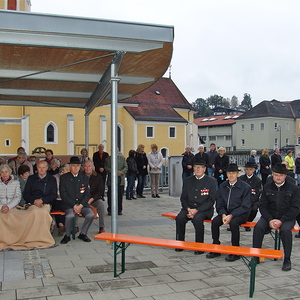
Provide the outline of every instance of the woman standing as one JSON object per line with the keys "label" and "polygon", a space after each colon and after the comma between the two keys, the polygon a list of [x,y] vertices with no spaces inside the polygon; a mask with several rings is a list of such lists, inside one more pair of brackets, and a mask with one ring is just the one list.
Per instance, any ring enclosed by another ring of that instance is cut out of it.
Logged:
{"label": "woman standing", "polygon": [[217,153],[218,151],[218,155],[215,159],[215,169],[214,178],[218,179],[217,180],[218,186],[227,179],[226,170],[229,164],[229,158],[225,153],[226,151],[224,147],[219,147]]}
{"label": "woman standing", "polygon": [[133,194],[134,191],[135,181],[137,173],[137,165],[134,157],[136,152],[133,150],[131,150],[130,149],[128,159],[127,157],[126,161],[128,168],[126,175],[127,179],[126,195],[126,199],[129,200],[136,199]]}
{"label": "woman standing", "polygon": [[147,168],[148,164],[148,160],[145,152],[144,151],[145,146],[143,144],[139,144],[137,149],[136,152],[135,161],[136,159],[138,173],[137,176],[138,181],[136,190],[137,198],[145,198],[145,196],[143,196],[143,191],[146,179],[146,177],[148,173]]}
{"label": "woman standing", "polygon": [[158,148],[156,144],[152,144],[151,146],[151,150],[152,150],[148,155],[148,161],[150,169],[149,174],[150,172],[151,190],[152,194],[152,198],[160,198],[159,193],[158,195],[159,183],[159,179],[160,175],[162,172],[161,168],[162,168],[163,161],[163,157],[161,153],[162,152],[158,152]]}
{"label": "woman standing", "polygon": [[295,178],[294,167],[295,169],[295,162],[293,157],[293,153],[292,150],[288,150],[284,160],[288,163],[287,168],[289,172],[289,175],[294,178]]}
{"label": "woman standing", "polygon": [[262,185],[264,186],[266,182],[267,178],[271,173],[271,167],[270,169],[271,161],[269,157],[269,151],[266,149],[262,151],[262,154],[259,159],[260,167],[260,171],[262,178]]}

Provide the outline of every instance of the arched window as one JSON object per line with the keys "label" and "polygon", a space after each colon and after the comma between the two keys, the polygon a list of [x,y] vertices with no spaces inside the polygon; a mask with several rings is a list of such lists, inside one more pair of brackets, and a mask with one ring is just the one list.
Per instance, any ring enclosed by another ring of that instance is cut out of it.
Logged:
{"label": "arched window", "polygon": [[44,132],[44,140],[45,144],[57,144],[58,142],[58,132],[56,124],[53,122],[48,122],[45,127]]}
{"label": "arched window", "polygon": [[54,128],[52,124],[49,124],[47,128],[47,142],[54,142],[54,135],[55,131],[54,133]]}

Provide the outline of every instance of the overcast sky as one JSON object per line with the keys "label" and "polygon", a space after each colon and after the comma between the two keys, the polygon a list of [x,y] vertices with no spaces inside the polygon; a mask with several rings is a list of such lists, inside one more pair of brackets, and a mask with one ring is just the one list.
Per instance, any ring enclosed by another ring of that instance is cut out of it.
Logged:
{"label": "overcast sky", "polygon": [[168,25],[173,25],[175,29],[175,37],[172,61],[172,79],[188,100],[192,102],[199,98],[207,98],[214,93],[230,99],[235,94],[241,103],[244,93],[249,93],[252,98],[252,104],[256,105],[263,100],[291,100],[300,99],[300,40],[299,36],[300,26],[300,0],[168,0],[116,0],[112,1],[102,0],[31,0],[32,6],[31,12],[37,12],[80,16],[96,18]]}

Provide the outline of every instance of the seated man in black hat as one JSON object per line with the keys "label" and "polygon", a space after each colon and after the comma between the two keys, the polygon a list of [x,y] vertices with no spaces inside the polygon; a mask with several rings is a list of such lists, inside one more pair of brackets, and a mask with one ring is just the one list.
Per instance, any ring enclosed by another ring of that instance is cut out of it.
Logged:
{"label": "seated man in black hat", "polygon": [[[240,175],[240,179],[244,181],[250,185],[251,187],[252,202],[251,211],[247,221],[252,222],[255,218],[257,214],[259,203],[260,197],[262,190],[262,183],[260,178],[254,174],[257,167],[257,165],[250,162],[247,162],[244,167],[245,174],[241,176]],[[251,231],[251,227],[245,227],[245,231]]]}
{"label": "seated man in black hat", "polygon": [[[280,229],[279,234],[283,244],[284,252],[284,260],[282,268],[283,271],[287,271],[291,270],[291,262],[290,260],[292,248],[292,235],[291,230],[294,226],[297,214],[299,213],[300,202],[299,195],[299,190],[297,186],[286,179],[288,170],[286,168],[284,164],[276,163],[272,169],[273,181],[268,183],[264,186],[259,207],[261,216],[254,229],[253,236],[253,247],[257,248],[261,248],[264,235],[267,229]],[[260,259],[255,259],[258,264]]]}
{"label": "seated man in black hat", "polygon": [[[239,179],[239,171],[237,164],[229,164],[226,172],[228,180],[222,183],[217,191],[216,204],[216,210],[218,214],[213,220],[211,225],[213,244],[220,244],[219,235],[220,237],[220,226],[229,224],[231,233],[231,242],[233,246],[239,246],[240,238],[239,226],[247,221],[251,208],[251,187],[245,182]],[[241,258],[237,255],[230,254],[224,259],[228,261],[234,261]],[[218,253],[209,252],[206,257],[208,258],[212,258],[222,255]]]}
{"label": "seated man in black hat", "polygon": [[60,178],[60,194],[62,199],[62,203],[61,205],[66,214],[65,217],[65,237],[61,240],[61,244],[65,244],[69,242],[72,229],[72,224],[76,214],[82,214],[85,218],[81,231],[78,238],[86,242],[91,242],[87,235],[88,230],[93,220],[94,215],[92,211],[88,202],[90,198],[90,194],[89,179],[84,173],[79,173],[81,166],[81,162],[78,157],[75,156],[70,158],[70,172],[63,174]]}
{"label": "seated man in black hat", "polygon": [[[176,239],[179,240],[184,241],[186,224],[190,219],[193,224],[195,229],[195,241],[198,242],[203,243],[204,239],[204,228],[203,221],[212,218],[214,210],[215,197],[216,193],[216,186],[217,184],[215,179],[206,175],[205,173],[206,169],[206,163],[202,160],[195,160],[193,166],[194,176],[187,177],[184,181],[183,188],[180,200],[181,200],[182,208],[176,219]],[[195,254],[202,254],[203,252],[199,251],[195,251]],[[177,251],[182,251],[182,249],[174,249]]]}

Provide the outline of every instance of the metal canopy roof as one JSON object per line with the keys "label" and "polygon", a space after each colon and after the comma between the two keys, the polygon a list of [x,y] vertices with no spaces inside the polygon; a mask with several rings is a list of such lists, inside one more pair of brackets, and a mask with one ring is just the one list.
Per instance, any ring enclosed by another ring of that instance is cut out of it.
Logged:
{"label": "metal canopy roof", "polygon": [[174,30],[172,26],[153,25],[65,16],[52,15],[0,10],[0,105],[23,105],[91,108],[110,102],[110,91],[103,93],[101,101],[96,102],[91,97],[99,94],[104,79],[107,84],[111,75],[102,76],[110,71],[109,67],[113,61],[118,63],[118,75],[120,79],[118,89],[118,99],[124,99],[137,94],[149,87],[164,74],[170,63],[173,48]]}

